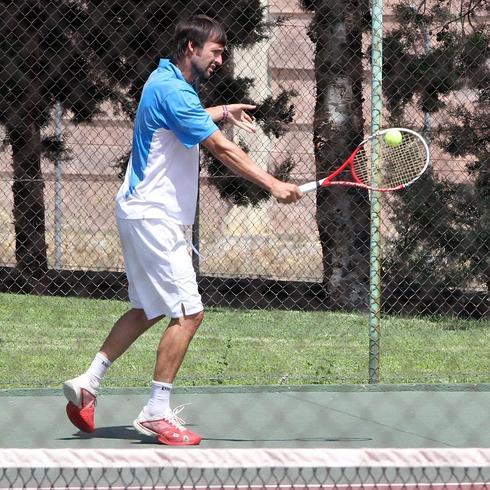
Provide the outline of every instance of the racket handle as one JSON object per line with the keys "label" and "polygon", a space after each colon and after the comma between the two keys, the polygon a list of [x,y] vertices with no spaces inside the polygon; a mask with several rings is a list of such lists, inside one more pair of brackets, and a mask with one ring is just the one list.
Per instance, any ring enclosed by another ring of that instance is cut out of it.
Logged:
{"label": "racket handle", "polygon": [[299,189],[304,193],[308,193],[313,191],[317,189],[322,181],[321,180],[319,181],[313,181],[299,186]]}

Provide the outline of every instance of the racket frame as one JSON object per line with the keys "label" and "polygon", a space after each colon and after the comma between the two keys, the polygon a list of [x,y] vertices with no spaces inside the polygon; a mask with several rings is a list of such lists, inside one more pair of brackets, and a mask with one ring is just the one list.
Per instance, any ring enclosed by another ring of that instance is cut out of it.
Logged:
{"label": "racket frame", "polygon": [[[343,186],[356,187],[379,192],[389,192],[403,189],[411,185],[423,175],[427,169],[430,163],[430,157],[429,148],[424,138],[418,132],[405,128],[388,128],[379,131],[363,140],[356,148],[350,156],[333,172],[328,176],[319,180],[310,182],[299,186],[300,190],[304,193],[308,193],[321,187],[334,186]],[[416,137],[422,143],[425,150],[425,160],[424,165],[416,177],[407,182],[394,187],[376,187],[365,184],[357,177],[354,167],[354,161],[357,154],[365,144],[372,140],[383,136],[389,131],[397,131],[404,133],[409,133]],[[354,181],[335,181],[333,180],[349,166]]]}

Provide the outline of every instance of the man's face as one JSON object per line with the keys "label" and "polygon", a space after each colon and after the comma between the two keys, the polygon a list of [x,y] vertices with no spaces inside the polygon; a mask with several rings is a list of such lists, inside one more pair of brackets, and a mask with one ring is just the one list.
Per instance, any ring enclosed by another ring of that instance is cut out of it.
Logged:
{"label": "man's face", "polygon": [[191,63],[192,73],[193,76],[202,80],[207,80],[212,74],[223,62],[222,56],[224,51],[224,47],[223,45],[213,41],[206,41],[202,48],[194,48],[192,51]]}

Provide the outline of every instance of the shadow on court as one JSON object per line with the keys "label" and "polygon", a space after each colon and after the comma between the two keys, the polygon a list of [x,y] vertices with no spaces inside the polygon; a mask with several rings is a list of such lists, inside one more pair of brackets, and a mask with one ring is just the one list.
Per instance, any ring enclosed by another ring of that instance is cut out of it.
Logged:
{"label": "shadow on court", "polygon": [[[213,387],[175,390],[173,405],[190,404],[181,412],[188,426],[204,436],[200,447],[226,448],[291,447],[300,448],[317,447],[340,448],[391,447],[490,447],[490,384],[474,385],[385,385],[373,386],[357,385],[269,387]],[[148,399],[148,389],[105,390],[99,395],[96,413],[97,430],[92,434],[81,433],[69,423],[65,414],[65,400],[60,390],[0,390],[0,448],[111,448],[146,447],[156,445],[152,438],[140,435],[132,427],[132,422]]]}

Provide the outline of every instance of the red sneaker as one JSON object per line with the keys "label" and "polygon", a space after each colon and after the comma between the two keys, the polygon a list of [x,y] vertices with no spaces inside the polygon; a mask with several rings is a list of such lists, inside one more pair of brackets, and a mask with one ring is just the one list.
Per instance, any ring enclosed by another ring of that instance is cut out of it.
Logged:
{"label": "red sneaker", "polygon": [[159,443],[167,445],[176,446],[198,445],[201,441],[202,437],[200,435],[189,430],[183,426],[184,421],[176,415],[184,408],[184,404],[172,410],[170,410],[161,418],[157,419],[149,417],[146,412],[146,407],[143,408],[137,419],[134,420],[133,425],[136,430],[143,434],[156,437]]}
{"label": "red sneaker", "polygon": [[81,386],[79,377],[67,381],[64,383],[63,388],[64,394],[68,401],[66,408],[66,412],[69,419],[75,427],[84,432],[95,432],[95,424],[94,420],[96,401],[96,394]]}

